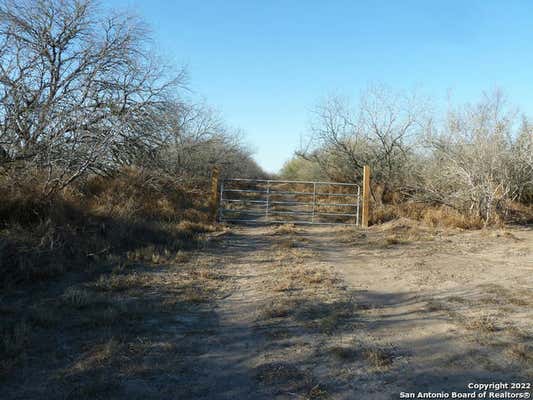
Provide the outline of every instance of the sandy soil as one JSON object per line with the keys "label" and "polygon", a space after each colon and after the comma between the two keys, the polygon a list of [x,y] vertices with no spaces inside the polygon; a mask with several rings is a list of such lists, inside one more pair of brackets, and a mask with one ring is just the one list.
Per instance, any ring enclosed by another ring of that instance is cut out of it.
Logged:
{"label": "sandy soil", "polygon": [[421,228],[405,220],[386,224],[363,233],[345,233],[337,236],[330,230],[310,232],[309,237],[319,239],[313,240],[325,259],[332,263],[355,293],[356,301],[369,305],[359,323],[360,333],[371,336],[376,342],[389,344],[395,348],[399,356],[385,376],[373,376],[357,385],[356,391],[373,394],[372,398],[396,398],[399,391],[439,391],[464,390],[468,382],[531,380],[533,376],[533,231],[524,229],[483,232],[442,232]]}
{"label": "sandy soil", "polygon": [[[203,357],[205,378],[196,386],[205,388],[204,398],[321,398],[352,399],[362,395],[377,399],[399,398],[400,392],[464,390],[469,382],[504,381],[530,381],[533,377],[533,232],[524,228],[503,231],[449,232],[421,228],[406,220],[383,225],[365,232],[330,228],[291,228],[278,234],[271,228],[237,228],[222,241],[221,250],[230,257],[235,286],[230,295],[218,303],[217,312],[220,319],[220,327],[213,346]],[[318,269],[339,279],[329,286],[316,281],[314,290],[299,276],[295,285],[287,284],[278,264],[291,251],[303,257],[302,266],[289,259],[290,268]],[[264,318],[257,318],[263,307],[284,300],[290,304],[289,309],[275,310]],[[310,304],[323,312],[305,313]]]}
{"label": "sandy soil", "polygon": [[[187,260],[178,265],[143,267],[135,271],[132,280],[123,270],[110,281],[97,280],[81,284],[89,290],[105,290],[106,307],[117,307],[120,318],[112,317],[106,325],[94,324],[81,332],[78,325],[59,331],[53,341],[44,343],[9,381],[1,383],[6,398],[229,399],[398,399],[401,392],[463,390],[468,382],[532,382],[533,373],[533,230],[524,228],[467,232],[438,230],[421,226],[408,220],[399,220],[363,231],[358,229],[279,227],[238,227],[211,238],[206,246],[186,256]],[[123,305],[136,302],[149,309],[134,313]],[[85,306],[76,312],[77,316],[97,309]],[[51,338],[51,327],[41,330]]]}

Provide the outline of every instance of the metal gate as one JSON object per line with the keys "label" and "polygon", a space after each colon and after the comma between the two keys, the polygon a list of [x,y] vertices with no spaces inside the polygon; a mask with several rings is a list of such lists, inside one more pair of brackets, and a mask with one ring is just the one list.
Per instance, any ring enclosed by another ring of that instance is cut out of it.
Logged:
{"label": "metal gate", "polygon": [[276,223],[352,225],[360,225],[360,185],[349,183],[302,181],[252,179],[225,179],[221,181],[219,196],[220,200],[218,215],[219,221],[224,222],[257,223]]}

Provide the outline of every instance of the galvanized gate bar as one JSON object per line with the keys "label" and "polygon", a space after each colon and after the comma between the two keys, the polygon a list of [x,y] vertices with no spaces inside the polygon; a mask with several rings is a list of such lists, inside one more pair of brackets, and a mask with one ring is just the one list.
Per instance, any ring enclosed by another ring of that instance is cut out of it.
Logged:
{"label": "galvanized gate bar", "polygon": [[[346,206],[354,207],[358,206],[358,203],[329,203],[307,202],[283,201],[269,201],[270,205],[278,204],[295,205],[305,205],[330,206],[337,206],[341,207]],[[259,200],[237,199],[224,199],[225,202],[233,202],[254,203],[265,204],[268,202],[265,200]]]}
{"label": "galvanized gate bar", "polygon": [[256,203],[265,204],[266,202],[266,200],[257,200],[239,199],[225,199],[226,202],[237,202],[252,203]]}
{"label": "galvanized gate bar", "polygon": [[[360,188],[358,184],[348,183],[310,181],[276,180],[239,178],[232,178],[221,181],[220,194],[219,221],[224,222],[313,224],[322,225],[332,224],[337,225],[359,225],[360,193]],[[347,201],[336,203],[325,199],[342,197],[347,198],[354,198],[355,202]],[[314,186],[312,192],[303,190],[301,188],[310,185]],[[312,201],[300,199],[312,195]],[[328,217],[334,217],[335,221],[323,221]],[[347,223],[346,218],[352,219],[356,218],[354,222]],[[321,207],[334,208],[324,212]],[[353,213],[349,212],[346,207],[353,209]],[[320,186],[328,186],[319,191]],[[286,217],[286,220],[274,217]]]}
{"label": "galvanized gate bar", "polygon": [[330,185],[345,186],[349,186],[358,187],[358,184],[350,183],[331,182],[323,181],[307,181],[285,180],[267,180],[263,179],[241,178],[226,178],[225,181],[227,182],[231,181],[250,182],[260,182],[269,183],[267,182],[276,183],[282,183],[305,184],[315,184]]}
{"label": "galvanized gate bar", "polygon": [[[294,224],[320,225],[328,225],[349,226],[354,226],[359,224],[350,223],[330,222],[295,221],[280,220],[269,220],[268,223],[275,224],[285,224],[289,223]],[[255,224],[266,223],[263,221],[259,221],[256,219],[225,219],[221,222],[230,222],[251,223]]]}

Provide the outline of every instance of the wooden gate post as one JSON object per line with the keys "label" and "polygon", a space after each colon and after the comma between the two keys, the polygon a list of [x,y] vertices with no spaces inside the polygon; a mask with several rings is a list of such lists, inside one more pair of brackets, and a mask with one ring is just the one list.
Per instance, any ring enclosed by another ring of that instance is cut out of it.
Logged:
{"label": "wooden gate post", "polygon": [[216,222],[217,218],[217,214],[219,199],[219,193],[218,189],[219,185],[219,178],[220,172],[218,167],[214,167],[212,171],[211,180],[210,196],[209,207],[210,211],[210,215],[212,222]]}
{"label": "wooden gate post", "polygon": [[362,213],[361,224],[363,228],[368,228],[369,214],[370,209],[369,205],[370,195],[370,167],[366,165],[363,168],[363,188],[362,209]]}

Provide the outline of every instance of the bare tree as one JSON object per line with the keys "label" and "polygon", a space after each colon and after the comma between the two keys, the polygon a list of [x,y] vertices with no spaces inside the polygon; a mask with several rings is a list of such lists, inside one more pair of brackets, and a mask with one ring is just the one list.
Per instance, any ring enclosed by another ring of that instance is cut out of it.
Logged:
{"label": "bare tree", "polygon": [[533,127],[524,116],[519,132],[512,144],[511,151],[512,158],[509,164],[509,173],[512,184],[511,193],[511,198],[518,201],[533,203]]}
{"label": "bare tree", "polygon": [[158,127],[160,132],[162,145],[158,150],[158,165],[164,172],[172,175],[181,182],[201,181],[208,178],[214,166],[221,168],[223,175],[260,176],[264,174],[252,158],[251,153],[243,143],[241,133],[230,128],[226,125],[219,113],[203,102],[183,104],[169,103],[165,112],[166,118]]}
{"label": "bare tree", "polygon": [[152,58],[147,48],[147,31],[136,18],[123,15],[101,16],[91,0],[39,0],[5,0],[0,3],[0,147],[2,151],[2,167],[8,168],[22,161],[46,173],[45,192],[49,194],[66,186],[90,170],[105,169],[136,148],[148,145],[152,139],[148,134],[154,130],[145,130],[146,124],[154,114],[152,110],[165,101],[170,89],[184,80],[181,71],[175,78],[165,79],[165,72],[158,62]]}
{"label": "bare tree", "polygon": [[397,189],[401,186],[406,175],[405,167],[408,163],[415,137],[422,131],[422,122],[426,117],[425,106],[416,97],[395,93],[383,87],[372,87],[361,95],[357,107],[351,106],[347,100],[337,96],[330,97],[315,109],[313,122],[311,128],[311,139],[306,148],[298,153],[300,156],[318,163],[326,174],[335,179],[360,181],[362,166],[367,164],[372,166],[375,180],[383,184],[387,190]]}
{"label": "bare tree", "polygon": [[465,106],[448,112],[446,123],[441,129],[437,128],[428,136],[428,142],[434,154],[424,168],[419,194],[429,200],[448,205],[463,212],[478,215],[487,223],[500,211],[505,210],[505,202],[510,199],[517,199],[533,180],[533,170],[531,166],[531,132],[525,127],[517,135],[518,115],[516,111],[508,107],[501,92],[497,91],[490,95],[486,95],[479,104]]}
{"label": "bare tree", "polygon": [[500,91],[487,95],[477,104],[450,108],[444,118],[429,114],[426,102],[419,102],[415,96],[398,95],[382,88],[373,88],[364,93],[355,108],[339,96],[330,97],[315,109],[311,138],[306,148],[297,154],[308,163],[291,162],[283,172],[298,176],[305,168],[308,174],[316,166],[330,178],[360,181],[360,172],[364,164],[372,165],[375,187],[383,188],[383,197],[388,192],[402,194],[401,198],[448,206],[461,212],[481,218],[488,224],[498,216],[507,212],[511,201],[531,202],[533,198],[533,129],[525,117],[520,120],[518,111],[509,105]]}

